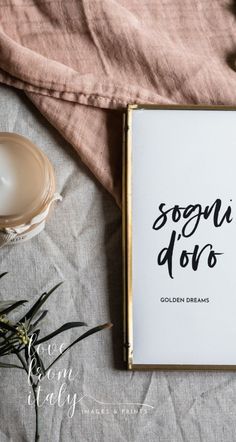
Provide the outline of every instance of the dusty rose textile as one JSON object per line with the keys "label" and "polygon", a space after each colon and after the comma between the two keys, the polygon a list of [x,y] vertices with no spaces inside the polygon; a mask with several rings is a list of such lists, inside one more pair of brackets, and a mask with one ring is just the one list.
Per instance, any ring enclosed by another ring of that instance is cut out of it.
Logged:
{"label": "dusty rose textile", "polygon": [[229,0],[59,0],[0,0],[0,81],[25,91],[34,104],[75,148],[82,159],[105,187],[119,200],[120,196],[122,118],[121,111],[129,102],[168,103],[201,103],[236,104],[236,74],[234,70],[234,55],[236,51],[236,3]]}

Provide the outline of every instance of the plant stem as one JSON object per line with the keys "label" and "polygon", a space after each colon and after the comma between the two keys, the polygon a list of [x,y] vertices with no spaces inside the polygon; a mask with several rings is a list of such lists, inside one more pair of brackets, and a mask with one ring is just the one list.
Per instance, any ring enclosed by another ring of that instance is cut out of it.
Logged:
{"label": "plant stem", "polygon": [[[38,442],[40,438],[39,433],[39,419],[38,412],[37,393],[37,388],[38,382],[36,385],[33,381],[32,377],[30,375],[30,381],[32,388],[34,397],[35,405],[35,442]],[[15,354],[21,363],[23,368],[27,374],[28,377],[28,373],[29,374],[27,365],[24,360],[22,356],[16,350],[14,346],[15,345],[12,345],[12,349]],[[9,340],[5,337],[3,337],[5,341],[9,343]]]}
{"label": "plant stem", "polygon": [[34,394],[35,406],[35,442],[38,442],[40,438],[39,433],[39,417],[38,412],[37,395],[37,387],[34,383],[32,386],[33,394]]}
{"label": "plant stem", "polygon": [[[29,379],[30,377],[30,382],[33,392],[34,397],[35,413],[35,442],[38,442],[40,438],[39,431],[39,416],[38,409],[37,394],[37,390],[38,382],[36,383],[34,383],[32,378],[30,374]],[[22,356],[17,353],[16,354],[16,355],[21,362],[24,370],[26,371],[27,375],[29,374],[27,366],[24,361]]]}

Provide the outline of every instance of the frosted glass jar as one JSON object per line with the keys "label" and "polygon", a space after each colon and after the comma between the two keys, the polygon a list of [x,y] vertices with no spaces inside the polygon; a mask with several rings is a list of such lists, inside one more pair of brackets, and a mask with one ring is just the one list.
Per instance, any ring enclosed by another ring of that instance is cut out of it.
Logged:
{"label": "frosted glass jar", "polygon": [[30,239],[39,233],[44,229],[46,221],[52,202],[61,198],[59,194],[55,193],[55,175],[52,165],[46,155],[34,145],[31,141],[24,137],[14,133],[0,132],[0,247],[9,244],[13,244]]}

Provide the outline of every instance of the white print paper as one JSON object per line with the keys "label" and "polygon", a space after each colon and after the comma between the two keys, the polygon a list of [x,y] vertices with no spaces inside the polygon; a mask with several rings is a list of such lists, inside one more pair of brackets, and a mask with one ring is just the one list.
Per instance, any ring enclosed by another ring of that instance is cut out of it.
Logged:
{"label": "white print paper", "polygon": [[134,364],[236,365],[236,162],[236,112],[216,110],[160,110],[138,109],[133,111],[132,126],[132,259]]}

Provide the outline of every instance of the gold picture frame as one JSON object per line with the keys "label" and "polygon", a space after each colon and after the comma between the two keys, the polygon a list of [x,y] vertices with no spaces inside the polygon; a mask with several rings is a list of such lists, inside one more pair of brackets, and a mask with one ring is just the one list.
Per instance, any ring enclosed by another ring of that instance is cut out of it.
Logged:
{"label": "gold picture frame", "polygon": [[169,105],[129,104],[124,116],[123,157],[122,197],[122,238],[123,260],[123,299],[124,335],[124,358],[126,369],[131,370],[223,370],[231,371],[236,370],[236,365],[175,365],[137,364],[133,363],[133,304],[132,281],[132,211],[131,202],[132,166],[132,119],[133,111],[139,109],[164,109],[168,110],[172,109],[179,110],[213,110],[236,111],[236,106],[217,106],[195,105]]}

